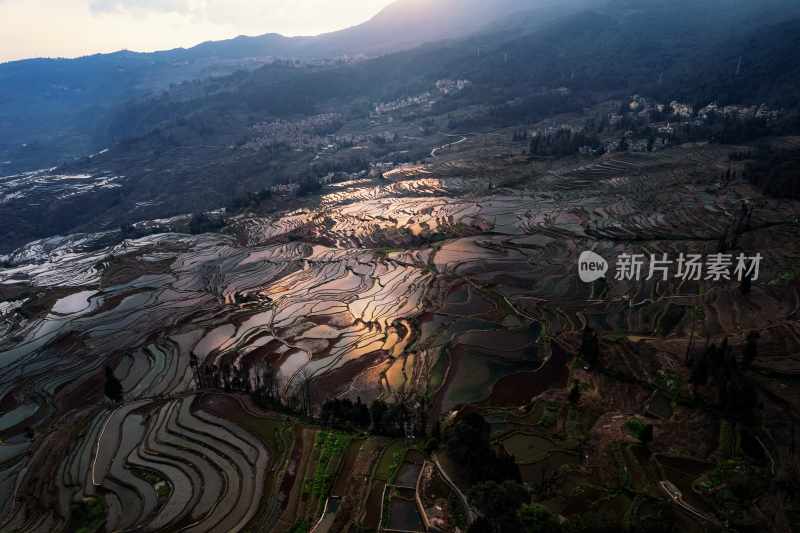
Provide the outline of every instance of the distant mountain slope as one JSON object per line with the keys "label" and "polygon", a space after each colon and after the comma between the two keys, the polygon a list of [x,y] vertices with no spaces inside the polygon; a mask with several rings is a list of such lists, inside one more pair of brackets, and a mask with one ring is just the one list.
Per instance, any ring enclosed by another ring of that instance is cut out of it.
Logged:
{"label": "distant mountain slope", "polygon": [[[389,99],[423,90],[439,78],[468,78],[476,84],[466,97],[482,104],[502,103],[533,88],[565,86],[576,92],[629,94],[638,91],[685,98],[691,101],[716,100],[796,102],[798,92],[791,89],[799,78],[800,55],[791,53],[798,45],[800,18],[764,25],[755,4],[732,0],[708,0],[702,6],[691,0],[675,0],[671,6],[658,0],[638,0],[636,9],[629,9],[632,0],[613,0],[600,8],[566,14],[543,9],[495,24],[491,30],[464,39],[430,45],[339,68],[297,69],[278,65],[268,66],[247,74],[213,81],[213,89],[208,85],[182,87],[154,99],[146,99],[118,108],[110,124],[111,139],[146,136],[152,130],[170,128],[175,120],[211,122],[221,114],[285,116],[317,112],[334,99],[346,103],[355,98]],[[705,23],[711,6],[721,22],[712,32]],[[736,76],[738,58],[743,59],[740,75]],[[786,6],[786,0],[763,0]]]}
{"label": "distant mountain slope", "polygon": [[364,55],[373,56],[415,47],[425,42],[464,36],[514,12],[541,6],[583,3],[591,0],[497,0],[490,2],[479,0],[397,0],[368,21],[355,27],[314,37],[289,37],[273,34],[203,43],[188,49],[178,49],[152,53],[119,52],[72,59],[36,59],[0,64],[0,164],[0,175],[32,168],[41,168],[103,148],[95,131],[105,110],[124,99],[154,90],[160,90],[182,81],[229,74],[241,68],[256,68],[270,58],[314,59]]}
{"label": "distant mountain slope", "polygon": [[755,103],[767,101],[781,107],[794,108],[800,106],[800,53],[800,17],[767,26],[758,31],[727,40],[696,59],[691,70],[673,80],[674,94],[690,96],[697,101],[715,100],[721,103],[750,102]]}
{"label": "distant mountain slope", "polygon": [[227,40],[206,42],[186,50],[180,49],[155,53],[178,59],[216,58],[223,59],[237,59],[272,56],[305,59],[360,55],[375,56],[415,47],[423,43],[463,37],[478,31],[495,21],[502,20],[514,13],[555,6],[564,11],[569,6],[597,4],[599,0],[496,0],[489,2],[482,0],[398,0],[382,10],[368,21],[346,29],[311,37],[287,37],[274,33],[251,37],[243,36]]}
{"label": "distant mountain slope", "polygon": [[[499,84],[561,84],[576,90],[627,90],[687,96],[692,99],[717,98],[715,93],[726,74],[735,72],[737,59],[743,55],[751,69],[747,74],[754,85],[741,85],[730,96],[740,99],[760,98],[773,101],[787,93],[775,85],[776,79],[792,78],[798,55],[790,51],[796,46],[796,19],[785,20],[800,16],[800,3],[787,0],[765,0],[758,2],[742,0],[611,0],[606,3],[554,21],[540,30],[507,40],[478,57],[467,58],[449,67],[464,77]],[[717,76],[717,87],[704,94],[699,88]],[[515,25],[525,24],[525,16],[518,16]]]}
{"label": "distant mountain slope", "polygon": [[556,7],[565,11],[569,6],[595,4],[595,0],[405,0],[391,4],[372,19],[364,24],[338,32],[321,36],[309,50],[314,50],[320,47],[351,53],[358,49],[372,56],[414,47],[421,43],[462,37],[478,31],[492,22],[504,19],[511,14],[537,8]]}

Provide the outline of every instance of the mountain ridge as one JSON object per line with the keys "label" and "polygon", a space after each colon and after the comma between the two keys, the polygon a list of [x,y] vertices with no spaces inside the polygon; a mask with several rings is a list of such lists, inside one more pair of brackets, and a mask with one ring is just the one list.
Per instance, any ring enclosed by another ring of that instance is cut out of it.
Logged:
{"label": "mountain ridge", "polygon": [[199,43],[193,47],[149,52],[123,50],[74,58],[37,58],[0,63],[0,162],[9,161],[5,169],[0,165],[0,175],[51,166],[105,148],[96,142],[96,119],[110,108],[129,98],[167,89],[172,85],[193,80],[230,75],[240,69],[251,70],[276,59],[335,61],[340,58],[377,56],[414,47],[433,40],[462,37],[514,12],[534,6],[582,4],[591,0],[570,0],[558,3],[553,0],[500,0],[489,5],[478,0],[397,0],[363,23],[349,28],[316,36],[288,37],[275,33]]}

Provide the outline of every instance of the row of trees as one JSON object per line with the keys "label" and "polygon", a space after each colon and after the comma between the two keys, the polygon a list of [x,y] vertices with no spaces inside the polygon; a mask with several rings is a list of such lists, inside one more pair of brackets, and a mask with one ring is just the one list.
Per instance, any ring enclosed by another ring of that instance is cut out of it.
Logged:
{"label": "row of trees", "polygon": [[315,162],[311,165],[309,170],[311,174],[316,177],[322,177],[332,173],[338,173],[342,172],[349,173],[364,171],[369,171],[370,167],[369,161],[365,158],[361,157],[350,157],[346,158],[325,159]]}
{"label": "row of trees", "polygon": [[248,192],[235,198],[231,202],[230,206],[233,211],[241,211],[258,209],[265,202],[271,200],[273,195],[270,188],[265,188],[256,192]]}
{"label": "row of trees", "polygon": [[472,524],[469,531],[475,533],[494,533],[517,532],[521,530],[521,522],[517,512],[532,499],[527,488],[521,483],[521,474],[513,456],[501,451],[496,451],[491,444],[491,426],[478,412],[472,411],[459,415],[455,422],[444,430],[443,439],[448,456],[466,473],[472,486],[468,495],[471,502],[481,514],[481,518]]}
{"label": "row of trees", "polygon": [[567,128],[561,128],[553,132],[535,135],[531,139],[529,145],[529,152],[531,156],[550,156],[561,157],[570,155],[578,152],[579,148],[583,146],[589,146],[596,147],[600,145],[599,138],[595,135],[584,130],[577,131]]}
{"label": "row of trees", "polygon": [[[749,379],[743,374],[727,338],[719,346],[713,343],[706,348],[703,353],[689,358],[688,362],[690,369],[689,383],[698,388],[714,387],[718,406],[730,415],[744,415],[757,405],[757,396],[755,387]],[[759,336],[757,332],[751,332],[748,336],[746,344],[743,352],[742,367],[749,368],[758,355],[758,342]]]}
{"label": "row of trees", "polygon": [[512,137],[512,142],[520,142],[527,141],[529,137],[528,130],[526,129],[522,129],[520,130],[514,130]]}
{"label": "row of trees", "polygon": [[380,399],[376,399],[368,406],[358,397],[355,402],[347,398],[326,400],[321,407],[320,420],[323,424],[346,430],[368,430],[374,434],[397,438],[424,436],[426,432],[426,425],[425,402],[409,402],[404,400],[397,403],[390,404]]}
{"label": "row of trees", "polygon": [[265,362],[252,367],[235,367],[227,362],[217,365],[201,365],[192,353],[191,364],[195,374],[198,388],[215,388],[227,391],[249,394],[256,404],[266,409],[280,410],[307,417],[314,417],[321,423],[338,429],[352,431],[369,431],[374,434],[397,438],[422,436],[426,435],[427,417],[427,405],[424,399],[420,401],[404,400],[390,404],[380,399],[374,400],[368,407],[359,396],[355,401],[348,398],[332,398],[322,403],[318,414],[312,408],[314,393],[313,377],[302,373],[295,378],[296,384],[284,390],[273,367]]}
{"label": "row of trees", "polygon": [[194,235],[200,234],[217,232],[225,226],[225,221],[223,217],[219,216],[214,216],[204,213],[196,213],[192,215],[189,224],[189,232]]}
{"label": "row of trees", "polygon": [[[488,112],[465,115],[454,114],[448,118],[448,129],[460,131],[474,131],[486,128],[494,128],[523,123],[536,123],[548,116],[581,111],[589,101],[578,95],[567,97],[556,94],[544,94],[520,96],[521,87],[505,87],[503,92],[493,91],[490,86],[484,90],[474,86],[462,92],[457,99],[448,99],[442,102],[453,106],[457,102],[464,106],[475,103],[489,106]],[[436,114],[449,108],[434,105],[432,113]]]}
{"label": "row of trees", "polygon": [[300,182],[299,187],[297,191],[297,195],[301,197],[310,196],[318,193],[322,190],[323,186],[317,178],[313,177],[309,177]]}
{"label": "row of trees", "polygon": [[783,150],[771,148],[767,146],[761,146],[750,155],[745,174],[747,179],[754,185],[760,188],[768,195],[795,199],[800,199],[800,154],[800,150]]}
{"label": "row of trees", "polygon": [[[319,193],[322,189],[319,179],[330,174],[352,173],[370,170],[369,161],[361,157],[344,158],[325,160],[316,162],[306,169],[305,174],[299,181],[298,196],[304,197]],[[235,197],[229,204],[230,209],[235,212],[251,210],[258,210],[273,199],[272,188],[266,187],[258,191],[247,192]]]}
{"label": "row of trees", "polygon": [[463,415],[453,424],[446,429],[443,436],[448,456],[461,466],[468,475],[472,483],[479,483],[489,481],[502,482],[508,480],[521,482],[521,475],[514,457],[503,450],[497,452],[492,446],[490,440],[491,426],[478,412],[470,412]]}

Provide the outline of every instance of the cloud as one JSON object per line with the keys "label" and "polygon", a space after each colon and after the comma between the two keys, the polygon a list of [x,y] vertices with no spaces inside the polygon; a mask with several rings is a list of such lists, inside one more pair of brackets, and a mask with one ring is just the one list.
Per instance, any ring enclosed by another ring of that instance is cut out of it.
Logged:
{"label": "cloud", "polygon": [[122,49],[150,51],[181,46],[188,47],[207,40],[219,40],[243,34],[256,35],[273,32],[289,35],[310,35],[336,30],[363,22],[393,0],[83,0],[0,0],[0,34],[2,38],[0,49],[0,62],[31,57],[70,57]]}
{"label": "cloud", "polygon": [[130,12],[145,11],[172,13],[180,13],[185,14],[191,12],[193,7],[191,0],[89,0],[89,8],[92,13],[104,13],[130,11]]}
{"label": "cloud", "polygon": [[328,0],[87,0],[92,15],[105,16],[112,14],[156,15],[175,14],[186,17],[188,21],[195,23],[203,22],[235,28],[242,33],[263,33],[275,31],[291,35],[303,34],[308,35],[338,29],[361,22],[388,4],[391,0],[341,0],[335,3]]}
{"label": "cloud", "polygon": [[140,12],[171,13],[188,14],[195,10],[195,4],[197,3],[192,0],[89,0],[89,8],[92,13],[115,12]]}

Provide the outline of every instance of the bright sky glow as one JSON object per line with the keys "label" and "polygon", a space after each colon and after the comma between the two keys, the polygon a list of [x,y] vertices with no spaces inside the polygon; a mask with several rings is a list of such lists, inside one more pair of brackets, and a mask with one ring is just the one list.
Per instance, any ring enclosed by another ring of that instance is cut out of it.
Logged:
{"label": "bright sky glow", "polygon": [[313,35],[344,28],[366,21],[392,0],[0,0],[0,62],[31,57],[71,57],[123,49],[149,51],[191,46],[207,40],[217,40],[243,35],[255,35],[274,32],[286,35]]}

